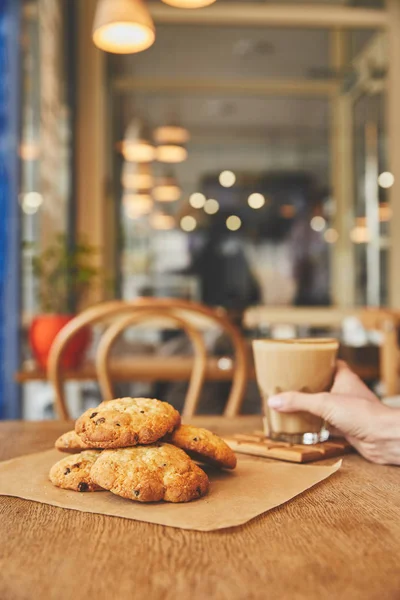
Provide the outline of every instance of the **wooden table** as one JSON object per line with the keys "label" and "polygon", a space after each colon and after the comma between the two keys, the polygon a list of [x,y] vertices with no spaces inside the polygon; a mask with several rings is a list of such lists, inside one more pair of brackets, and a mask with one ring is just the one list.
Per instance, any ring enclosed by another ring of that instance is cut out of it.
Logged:
{"label": "wooden table", "polygon": [[[151,356],[134,356],[127,358],[116,359],[110,363],[111,378],[115,381],[140,381],[144,382],[167,381],[188,381],[192,372],[193,361],[191,357],[181,356],[167,357]],[[206,381],[232,381],[234,366],[223,357],[221,358],[209,358],[207,362]],[[65,371],[62,375],[65,381],[74,381],[97,380],[96,368],[94,364],[87,364],[80,368]],[[47,371],[37,367],[33,369],[22,369],[15,374],[16,381],[22,384],[34,381],[47,381]],[[373,365],[351,364],[352,369],[364,380],[372,380],[379,377],[379,369]],[[249,379],[255,379],[254,365],[250,364]]]}
{"label": "wooden table", "polygon": [[[116,381],[144,381],[148,382],[161,381],[188,381],[191,375],[193,366],[193,358],[186,356],[160,356],[154,355],[138,356],[134,355],[130,357],[117,359],[110,362],[110,370],[112,379]],[[208,358],[206,373],[206,381],[231,381],[233,374],[233,362],[225,357],[219,358]],[[63,374],[64,380],[71,380],[80,381],[97,379],[96,368],[94,364],[88,364],[78,369],[66,370]],[[47,380],[47,372],[40,368],[36,368],[32,370],[23,369],[16,373],[16,379],[18,383],[26,383],[32,381]],[[250,368],[250,376],[254,378],[254,367]]]}
{"label": "wooden table", "polygon": [[[76,600],[92,598],[110,600],[133,598],[155,600],[247,600],[258,599],[297,600],[303,599],[374,600],[397,600],[400,596],[400,468],[373,465],[354,455],[344,457],[344,466],[338,474],[285,505],[258,517],[245,526],[212,533],[191,532],[116,518],[76,512],[9,497],[0,497],[0,599],[5,600]],[[0,425],[0,458],[4,459],[49,448],[57,436],[67,429],[68,424],[57,422],[28,423],[3,421]],[[229,420],[218,417],[192,419],[219,432],[251,431],[261,425],[256,417],[241,417]]]}

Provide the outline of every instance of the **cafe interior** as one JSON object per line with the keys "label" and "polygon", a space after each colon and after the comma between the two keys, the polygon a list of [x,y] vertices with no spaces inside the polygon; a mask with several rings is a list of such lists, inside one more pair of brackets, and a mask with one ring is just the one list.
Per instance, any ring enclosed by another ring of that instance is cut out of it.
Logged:
{"label": "cafe interior", "polygon": [[[239,436],[234,443],[262,444],[263,389],[260,372],[268,367],[255,364],[256,339],[288,344],[311,338],[315,344],[337,340],[339,355],[378,401],[393,409],[400,408],[399,376],[400,286],[400,118],[400,2],[396,0],[4,0],[0,7],[0,210],[0,420],[32,426],[26,453],[51,447],[36,441],[52,426],[58,435],[68,429],[68,423],[101,402],[119,398],[158,398],[181,412],[184,423],[211,423],[212,430]],[[293,586],[289,595],[277,592],[277,598],[395,598],[395,570],[390,561],[380,572],[394,587],[378,597],[378,572],[343,588],[331,582],[332,596],[315,567],[312,591]],[[198,587],[193,578],[176,598],[262,598],[254,588],[249,595],[228,576],[219,591]],[[359,456],[351,471],[362,501],[364,485],[385,468],[393,502],[399,483],[390,467],[377,466],[360,480],[367,461]],[[79,593],[63,570],[67,592],[51,595],[47,589],[38,598],[80,598],[89,583],[81,581]],[[161,578],[154,588],[146,588],[149,598],[163,598]],[[271,394],[292,391],[275,383]],[[10,598],[30,598],[14,588]],[[272,511],[273,519],[284,519],[285,513]],[[307,385],[297,390],[321,392]]]}
{"label": "cafe interior", "polygon": [[[397,330],[400,301],[400,277],[396,263],[400,253],[395,196],[400,162],[398,108],[400,101],[396,19],[389,17],[397,2],[331,0],[244,3],[220,0],[208,8],[188,10],[194,1],[177,0],[172,8],[163,3],[99,2],[92,0],[24,0],[8,27],[19,49],[9,66],[18,106],[4,126],[13,153],[6,154],[10,177],[3,193],[5,231],[1,241],[3,258],[1,394],[3,418],[50,419],[69,414],[74,417],[104,394],[95,364],[98,343],[110,319],[106,316],[90,322],[63,357],[64,398],[55,393],[47,358],[56,335],[73,316],[112,300],[158,309],[149,301],[192,302],[199,308],[197,324],[206,336],[207,364],[203,390],[197,394],[196,409],[203,413],[239,412],[256,413],[261,410],[250,347],[252,339],[333,336],[341,341],[341,355],[380,397],[395,398],[398,391],[398,355]],[[172,397],[183,408],[193,365],[193,345],[181,327],[162,318],[125,326],[112,343],[108,388],[116,394]],[[221,315],[235,327],[237,346],[218,319]],[[110,23],[116,18],[127,21],[113,31]],[[234,402],[228,404],[233,379]]]}

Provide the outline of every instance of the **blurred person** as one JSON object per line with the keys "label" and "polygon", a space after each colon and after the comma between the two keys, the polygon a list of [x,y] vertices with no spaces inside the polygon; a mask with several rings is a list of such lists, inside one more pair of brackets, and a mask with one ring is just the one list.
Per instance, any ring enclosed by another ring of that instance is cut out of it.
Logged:
{"label": "blurred person", "polygon": [[249,306],[260,303],[260,288],[250,268],[245,251],[245,245],[241,236],[228,231],[226,227],[226,220],[230,213],[220,212],[212,218],[210,226],[204,233],[204,239],[201,246],[191,250],[191,264],[186,272],[198,276],[200,283],[201,301],[210,306],[220,306],[230,311],[241,311]]}
{"label": "blurred person", "polygon": [[400,465],[400,409],[391,408],[383,404],[376,396],[343,361],[338,361],[337,371],[331,391],[317,394],[309,394],[297,392],[286,392],[269,398],[268,405],[279,412],[287,413],[301,411],[306,411],[322,418],[339,431],[360,454],[369,461],[380,464]]}

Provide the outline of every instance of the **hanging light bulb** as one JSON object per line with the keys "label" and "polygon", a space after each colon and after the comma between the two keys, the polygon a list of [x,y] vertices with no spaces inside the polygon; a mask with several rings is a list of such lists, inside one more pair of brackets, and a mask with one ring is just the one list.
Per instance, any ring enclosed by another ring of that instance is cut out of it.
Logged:
{"label": "hanging light bulb", "polygon": [[181,196],[181,190],[176,179],[171,173],[159,179],[153,189],[153,196],[156,201],[161,202],[173,202],[178,200]]}
{"label": "hanging light bulb", "polygon": [[148,163],[153,161],[155,157],[155,149],[152,143],[148,128],[138,119],[133,119],[127,128],[124,139],[121,145],[122,153],[126,161],[131,162]]}
{"label": "hanging light bulb", "polygon": [[154,179],[151,172],[151,166],[147,163],[141,163],[125,162],[122,169],[121,180],[122,187],[127,190],[151,190],[154,184]]}
{"label": "hanging light bulb", "polygon": [[181,8],[192,9],[204,7],[210,5],[216,1],[214,0],[161,0],[171,6]]}
{"label": "hanging light bulb", "polygon": [[125,213],[127,217],[133,219],[141,217],[150,213],[153,207],[153,201],[150,195],[145,193],[135,193],[125,192],[122,199],[123,204]]}
{"label": "hanging light bulb", "polygon": [[157,150],[157,159],[159,162],[170,163],[179,163],[185,161],[188,153],[184,145],[190,138],[189,133],[185,128],[178,126],[170,125],[157,128],[154,133],[155,140],[158,145]]}
{"label": "hanging light bulb", "polygon": [[155,29],[153,21],[149,12],[143,0],[99,0],[97,6],[94,22],[92,35],[94,44],[101,50],[118,54],[129,54],[143,51],[150,47],[155,41]]}

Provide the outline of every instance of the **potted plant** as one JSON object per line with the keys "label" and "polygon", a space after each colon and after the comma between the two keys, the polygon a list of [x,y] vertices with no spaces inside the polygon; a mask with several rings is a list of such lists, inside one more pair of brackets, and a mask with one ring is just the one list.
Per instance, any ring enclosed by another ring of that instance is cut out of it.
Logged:
{"label": "potted plant", "polygon": [[[52,343],[59,332],[74,316],[76,306],[80,305],[86,293],[99,274],[98,269],[93,266],[92,261],[97,250],[83,241],[70,246],[64,235],[57,235],[53,243],[40,253],[35,255],[32,260],[33,272],[38,284],[38,298],[42,313],[34,317],[31,323],[29,333],[29,340],[34,357],[42,368],[47,368],[47,361]],[[75,368],[80,364],[84,353],[90,341],[90,330],[83,329],[73,337],[65,350],[61,364],[66,368]]]}

